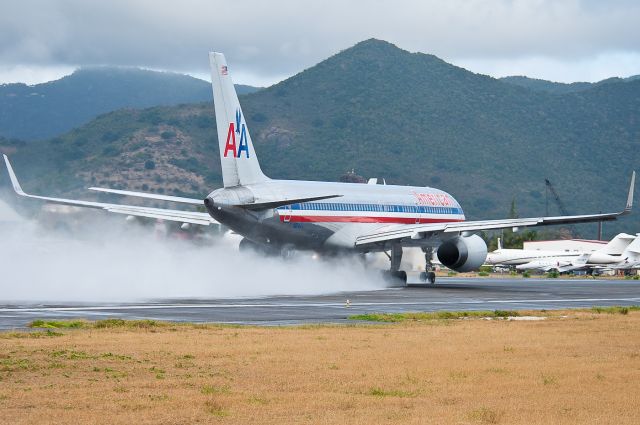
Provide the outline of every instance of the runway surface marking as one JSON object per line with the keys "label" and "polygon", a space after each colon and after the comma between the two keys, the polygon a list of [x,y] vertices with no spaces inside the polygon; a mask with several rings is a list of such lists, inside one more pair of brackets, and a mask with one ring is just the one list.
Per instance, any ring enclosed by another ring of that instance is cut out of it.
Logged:
{"label": "runway surface marking", "polygon": [[[345,303],[286,303],[276,304],[272,303],[260,304],[162,304],[97,306],[59,307],[1,308],[0,312],[32,312],[55,311],[88,311],[166,309],[214,308],[266,308],[329,307],[344,307]],[[420,305],[475,304],[498,303],[506,304],[551,303],[594,302],[611,302],[615,301],[628,302],[640,302],[640,297],[633,298],[591,298],[557,299],[493,300],[447,301],[425,301],[403,302],[362,302],[352,301],[350,306],[389,306]]]}

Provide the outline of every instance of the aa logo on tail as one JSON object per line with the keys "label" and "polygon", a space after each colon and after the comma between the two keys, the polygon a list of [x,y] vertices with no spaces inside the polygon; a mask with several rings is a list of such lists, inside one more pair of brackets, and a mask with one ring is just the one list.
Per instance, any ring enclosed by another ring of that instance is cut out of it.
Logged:
{"label": "aa logo on tail", "polygon": [[[248,142],[246,132],[246,125],[242,121],[242,114],[239,108],[236,111],[236,121],[229,123],[228,133],[223,157],[227,157],[231,153],[236,158],[240,158],[243,151],[246,153],[246,158],[249,158],[249,153]],[[239,134],[239,145],[236,144],[236,134]]]}

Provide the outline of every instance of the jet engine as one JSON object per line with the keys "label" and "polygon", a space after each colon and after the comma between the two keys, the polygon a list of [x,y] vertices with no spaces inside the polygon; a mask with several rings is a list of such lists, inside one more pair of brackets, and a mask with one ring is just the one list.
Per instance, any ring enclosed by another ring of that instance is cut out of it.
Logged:
{"label": "jet engine", "polygon": [[437,251],[438,258],[442,264],[451,269],[460,272],[466,272],[478,269],[485,261],[487,254],[487,246],[483,239],[477,235],[460,236],[444,241],[440,246]]}

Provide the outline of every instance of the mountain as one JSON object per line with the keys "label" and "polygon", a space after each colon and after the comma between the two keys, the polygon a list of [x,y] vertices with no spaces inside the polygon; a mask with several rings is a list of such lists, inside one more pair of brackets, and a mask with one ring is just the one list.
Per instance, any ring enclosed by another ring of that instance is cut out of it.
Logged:
{"label": "mountain", "polygon": [[[59,80],[31,86],[23,84],[10,84],[0,85],[0,136],[27,140],[49,138],[59,135],[87,122],[101,114],[123,108],[143,108],[155,106],[206,101],[211,101],[211,83],[187,75],[130,68],[97,67],[77,70],[72,74]],[[238,92],[244,94],[258,90],[250,86],[238,86]]]}
{"label": "mountain", "polygon": [[499,78],[501,81],[538,91],[542,91],[555,94],[564,94],[586,90],[592,88],[597,85],[615,82],[622,82],[635,80],[640,78],[640,75],[635,75],[624,79],[616,77],[611,78],[595,83],[584,82],[564,83],[555,82],[539,79],[530,78],[525,76],[511,76]]}
{"label": "mountain", "polygon": [[563,94],[585,90],[591,88],[594,84],[587,82],[562,83],[532,78],[524,76],[509,76],[500,78],[501,81],[527,88],[534,90],[558,94]]}
{"label": "mountain", "polygon": [[[241,101],[263,169],[269,177],[335,181],[349,169],[363,176],[385,178],[388,183],[436,186],[453,194],[461,203],[470,219],[507,217],[514,198],[520,217],[545,214],[545,177],[551,181],[571,214],[622,209],[631,172],[639,163],[640,118],[640,80],[622,80],[599,84],[581,91],[557,94],[526,88],[459,68],[431,55],[407,52],[381,40],[366,40],[278,84],[243,97]],[[204,103],[111,112],[58,138],[35,144],[11,140],[0,141],[0,149],[12,153],[18,174],[25,180],[24,188],[38,192],[90,196],[82,188],[95,185],[200,197],[222,184],[212,101]],[[622,221],[604,226],[606,234],[623,231],[638,232],[640,212]],[[594,237],[596,225],[584,227],[584,237]],[[559,213],[549,197],[549,214]]]}

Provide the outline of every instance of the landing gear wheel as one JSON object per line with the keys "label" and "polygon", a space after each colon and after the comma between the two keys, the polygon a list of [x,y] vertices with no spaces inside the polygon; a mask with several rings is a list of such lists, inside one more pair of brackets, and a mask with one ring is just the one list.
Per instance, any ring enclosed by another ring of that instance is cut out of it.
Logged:
{"label": "landing gear wheel", "polygon": [[420,280],[423,282],[431,284],[435,284],[436,277],[435,272],[431,271],[420,272]]}
{"label": "landing gear wheel", "polygon": [[251,250],[257,252],[258,252],[259,248],[258,244],[246,238],[244,238],[240,241],[239,246],[239,251],[241,252],[245,252]]}
{"label": "landing gear wheel", "polygon": [[402,271],[393,272],[388,270],[383,270],[382,275],[384,280],[393,285],[406,285],[407,281],[407,276],[406,272]]}
{"label": "landing gear wheel", "polygon": [[435,272],[431,271],[427,272],[426,273],[426,281],[433,285],[434,285],[436,280],[436,276]]}
{"label": "landing gear wheel", "polygon": [[292,260],[296,255],[296,250],[294,245],[290,244],[287,244],[281,247],[280,253],[281,257],[285,260]]}

